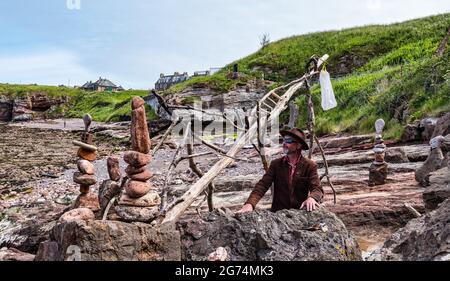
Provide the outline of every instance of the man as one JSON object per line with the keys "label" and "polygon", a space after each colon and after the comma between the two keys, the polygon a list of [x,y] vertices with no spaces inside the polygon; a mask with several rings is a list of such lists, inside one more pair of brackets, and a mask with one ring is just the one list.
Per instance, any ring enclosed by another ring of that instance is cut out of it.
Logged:
{"label": "man", "polygon": [[279,132],[283,138],[283,151],[285,156],[271,162],[269,169],[260,181],[256,185],[245,204],[237,213],[244,213],[253,211],[256,205],[274,182],[273,199],[271,211],[274,212],[284,209],[301,209],[306,208],[307,211],[312,211],[319,207],[319,203],[323,197],[323,191],[318,174],[317,164],[313,161],[302,156],[302,150],[308,150],[309,148],[305,140],[305,135],[303,131],[297,128],[291,130]]}

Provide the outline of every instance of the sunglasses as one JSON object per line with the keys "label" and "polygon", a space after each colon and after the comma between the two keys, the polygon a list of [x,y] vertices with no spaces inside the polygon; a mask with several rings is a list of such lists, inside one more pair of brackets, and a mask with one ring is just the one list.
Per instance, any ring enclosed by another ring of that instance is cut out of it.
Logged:
{"label": "sunglasses", "polygon": [[293,139],[283,139],[283,142],[287,144],[297,143],[298,142]]}

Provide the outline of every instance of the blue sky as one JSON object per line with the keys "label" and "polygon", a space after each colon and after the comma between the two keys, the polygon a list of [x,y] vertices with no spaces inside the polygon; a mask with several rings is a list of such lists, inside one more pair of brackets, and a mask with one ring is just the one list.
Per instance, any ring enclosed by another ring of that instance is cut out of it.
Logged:
{"label": "blue sky", "polygon": [[336,1],[328,0],[314,1],[292,0],[156,0],[150,1],[128,0],[1,0],[0,8],[0,83],[34,83],[52,85],[66,84],[80,85],[89,80],[95,80],[101,75],[126,88],[143,89],[152,88],[160,73],[189,72],[219,67],[257,51],[259,47],[259,37],[266,32],[272,41],[298,34],[372,24],[382,24],[396,22],[450,11],[450,0],[344,0]]}

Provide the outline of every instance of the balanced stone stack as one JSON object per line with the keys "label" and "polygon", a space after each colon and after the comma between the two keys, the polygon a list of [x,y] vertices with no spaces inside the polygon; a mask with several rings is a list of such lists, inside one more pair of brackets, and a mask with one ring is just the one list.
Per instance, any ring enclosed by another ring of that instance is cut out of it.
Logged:
{"label": "balanced stone stack", "polygon": [[127,221],[132,221],[151,222],[159,213],[159,205],[161,202],[160,196],[149,180],[154,176],[147,167],[151,160],[151,142],[148,128],[146,115],[144,106],[146,101],[139,97],[134,97],[132,101],[132,112],[131,135],[132,151],[125,152],[124,157],[124,161],[129,165],[126,169],[126,174],[129,179],[123,188],[125,192],[119,200],[119,204],[116,208],[117,214],[123,219]]}
{"label": "balanced stone stack", "polygon": [[99,211],[99,206],[97,197],[90,192],[90,187],[96,184],[97,182],[95,175],[95,168],[92,163],[97,157],[97,148],[93,144],[93,134],[89,130],[92,120],[91,116],[88,113],[83,119],[85,126],[85,131],[82,137],[82,141],[73,141],[73,144],[79,147],[77,154],[80,159],[77,164],[78,172],[74,173],[73,179],[75,183],[80,184],[80,190],[81,194],[74,203],[74,208],[88,208],[94,211]]}
{"label": "balanced stone stack", "polygon": [[378,119],[375,124],[376,132],[375,145],[373,150],[375,154],[375,159],[371,165],[369,169],[369,186],[382,185],[386,183],[388,172],[388,165],[385,161],[385,154],[386,146],[382,137],[382,133],[385,123],[383,119]]}

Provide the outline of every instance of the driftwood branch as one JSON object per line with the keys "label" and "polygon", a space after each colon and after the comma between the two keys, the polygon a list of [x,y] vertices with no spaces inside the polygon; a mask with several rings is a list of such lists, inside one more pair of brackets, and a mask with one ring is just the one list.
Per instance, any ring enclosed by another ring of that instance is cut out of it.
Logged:
{"label": "driftwood branch", "polygon": [[260,156],[261,160],[262,161],[264,170],[267,172],[269,168],[269,166],[267,158],[264,152],[264,147],[261,141],[261,124],[260,106],[258,102],[257,104],[257,139],[258,147],[257,151]]}
{"label": "driftwood branch", "polygon": [[323,177],[327,177],[327,180],[333,192],[334,202],[335,205],[337,201],[336,198],[336,192],[334,188],[334,186],[329,175],[329,168],[327,159],[326,159],[324,151],[321,145],[317,136],[314,136],[314,140],[315,140],[320,150],[322,156],[325,169],[325,174],[320,178],[322,179]]}
{"label": "driftwood branch", "polygon": [[[208,208],[211,213],[214,209],[213,198],[213,194],[215,187],[213,182],[211,182],[208,187],[207,197],[208,201]],[[189,159],[189,166],[194,173],[200,178],[204,176],[204,173],[200,170],[192,157],[190,158]],[[193,145],[191,141],[187,143],[187,151],[190,156],[194,155],[193,152]],[[201,205],[202,204],[198,205],[201,206]]]}
{"label": "driftwood branch", "polygon": [[167,208],[167,195],[168,189],[167,187],[171,180],[172,176],[172,172],[176,167],[179,162],[180,161],[177,162],[179,152],[180,153],[182,146],[183,148],[189,135],[191,124],[191,122],[187,122],[189,123],[186,125],[183,138],[180,143],[174,155],[171,163],[168,169],[166,177],[164,182],[161,199],[160,212],[161,212]]}
{"label": "driftwood branch", "polygon": [[404,207],[416,218],[422,217],[421,216],[421,214],[414,208],[409,204],[408,203],[404,203]]}
{"label": "driftwood branch", "polygon": [[307,97],[308,116],[308,120],[307,125],[309,133],[310,140],[309,151],[309,157],[311,160],[314,149],[314,140],[315,134],[314,130],[315,124],[315,116],[313,104],[312,99],[312,95],[309,82],[306,78],[305,83],[307,90],[306,99]]}

